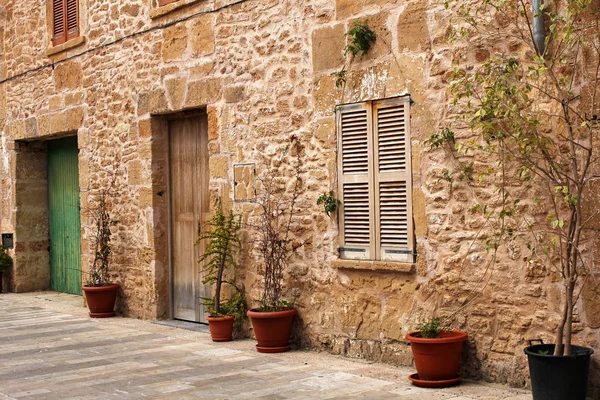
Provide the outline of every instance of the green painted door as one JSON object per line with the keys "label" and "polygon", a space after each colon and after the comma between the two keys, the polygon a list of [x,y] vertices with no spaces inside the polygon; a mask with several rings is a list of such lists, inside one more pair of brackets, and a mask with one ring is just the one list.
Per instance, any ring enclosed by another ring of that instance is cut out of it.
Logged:
{"label": "green painted door", "polygon": [[68,138],[64,139],[48,141],[48,177],[49,211],[50,259],[50,280],[51,290],[75,294],[81,294],[80,241],[80,215],[77,138]]}

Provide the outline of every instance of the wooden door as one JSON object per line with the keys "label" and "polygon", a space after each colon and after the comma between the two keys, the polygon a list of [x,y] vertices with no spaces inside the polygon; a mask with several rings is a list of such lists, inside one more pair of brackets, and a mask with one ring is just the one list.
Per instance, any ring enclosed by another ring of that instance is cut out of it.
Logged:
{"label": "wooden door", "polygon": [[50,288],[55,291],[77,294],[81,294],[81,286],[82,282],[80,262],[81,255],[80,244],[80,214],[77,137],[48,141],[48,185],[50,253]]}
{"label": "wooden door", "polygon": [[173,316],[177,319],[200,322],[207,321],[200,297],[210,296],[211,290],[210,286],[202,284],[203,275],[198,260],[204,249],[204,242],[197,246],[194,245],[198,235],[199,227],[205,223],[209,206],[208,183],[208,171],[207,117],[202,116],[173,120],[169,123],[170,141],[170,182],[171,214],[171,253],[173,292]]}

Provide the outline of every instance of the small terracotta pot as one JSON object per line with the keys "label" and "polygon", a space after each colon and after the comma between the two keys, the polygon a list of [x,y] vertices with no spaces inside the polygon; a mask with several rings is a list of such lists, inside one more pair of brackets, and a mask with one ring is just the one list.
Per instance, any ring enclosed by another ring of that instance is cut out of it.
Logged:
{"label": "small terracotta pot", "polygon": [[233,327],[234,323],[234,316],[216,317],[211,317],[207,317],[207,318],[211,335],[213,342],[223,342],[232,340]]}
{"label": "small terracotta pot", "polygon": [[85,294],[88,307],[90,311],[89,314],[91,318],[103,318],[115,316],[114,308],[117,292],[119,288],[119,284],[113,284],[111,285],[98,287],[84,286],[82,289]]}
{"label": "small terracotta pot", "polygon": [[[410,341],[419,381],[446,381],[447,385],[456,384],[459,380],[458,373],[459,373],[463,344],[467,337],[467,333],[460,331],[453,330],[449,332],[442,332],[440,338],[420,338],[420,332],[412,332],[406,335],[406,340]],[[419,384],[414,380],[414,384]]]}
{"label": "small terracotta pot", "polygon": [[247,315],[251,320],[257,342],[256,348],[258,352],[265,353],[275,353],[284,352],[290,350],[290,338],[294,317],[297,313],[296,309],[273,312],[261,312],[254,309],[248,311]]}

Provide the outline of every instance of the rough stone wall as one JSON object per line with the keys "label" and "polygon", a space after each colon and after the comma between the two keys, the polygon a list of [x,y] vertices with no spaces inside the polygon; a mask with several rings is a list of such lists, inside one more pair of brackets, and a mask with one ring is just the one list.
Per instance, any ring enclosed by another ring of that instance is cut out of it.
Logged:
{"label": "rough stone wall", "polygon": [[[119,222],[114,239],[114,279],[121,284],[120,308],[126,315],[143,318],[168,318],[170,306],[167,242],[166,149],[167,141],[165,115],[205,108],[209,119],[210,187],[212,199],[220,198],[248,216],[254,211],[252,203],[233,203],[234,163],[255,163],[261,172],[264,156],[277,156],[293,133],[304,143],[302,192],[295,232],[306,243],[296,253],[286,278],[287,289],[299,289],[297,340],[301,344],[342,354],[401,364],[411,363],[410,349],[402,338],[424,316],[450,313],[472,294],[484,269],[485,250],[479,246],[467,257],[468,274],[461,274],[462,259],[479,227],[481,216],[471,214],[469,191],[460,185],[450,189],[438,176],[444,162],[442,153],[429,151],[422,143],[448,120],[445,88],[452,61],[474,64],[484,61],[490,54],[464,43],[451,43],[446,40],[451,21],[442,1],[354,0],[246,0],[230,6],[232,0],[183,0],[159,9],[148,1],[83,0],[82,43],[50,55],[45,3],[34,0],[6,0],[0,8],[0,79],[15,77],[0,85],[0,128],[2,132],[2,231],[14,231],[24,210],[18,200],[17,141],[43,139],[76,133],[79,141],[82,209],[115,176],[118,190],[112,205]],[[419,256],[415,265],[384,263],[356,263],[337,260],[337,220],[327,218],[315,203],[318,195],[336,187],[336,154],[334,105],[408,94],[412,97],[413,211]],[[464,369],[470,376],[517,385],[526,384],[526,365],[522,350],[525,338],[540,337],[550,341],[560,297],[544,266],[526,264],[517,251],[505,251],[489,285],[471,307],[458,315],[456,325],[471,335]],[[366,19],[379,37],[373,50],[353,62],[344,92],[336,88],[332,73],[342,68],[345,33],[357,19]],[[594,346],[599,343],[593,289],[580,310],[581,326],[575,341]],[[260,294],[260,263],[250,248],[239,278],[245,281],[250,301]],[[92,255],[89,248],[90,222],[82,213],[82,265],[86,268]],[[25,290],[18,273],[12,276],[12,290]],[[29,268],[17,258],[15,269]],[[142,33],[111,43],[134,32]]]}

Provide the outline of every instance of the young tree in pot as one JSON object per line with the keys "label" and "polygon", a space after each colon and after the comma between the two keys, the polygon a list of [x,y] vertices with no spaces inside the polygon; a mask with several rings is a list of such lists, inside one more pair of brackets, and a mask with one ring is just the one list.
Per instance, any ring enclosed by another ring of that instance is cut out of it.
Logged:
{"label": "young tree in pot", "polygon": [[119,285],[111,282],[109,272],[111,253],[111,228],[119,222],[111,217],[109,199],[110,187],[101,191],[96,198],[92,200],[92,206],[87,210],[87,214],[93,223],[93,231],[92,246],[94,249],[94,258],[92,263],[88,272],[89,277],[87,282],[82,289],[85,295],[87,304],[90,311],[89,313],[92,318],[100,318],[111,317],[115,315],[114,308]]}
{"label": "young tree in pot", "polygon": [[[457,33],[472,40],[482,55],[484,50],[491,54],[485,62],[466,69],[456,68],[449,91],[454,95],[453,112],[467,120],[478,136],[452,135],[454,148],[463,156],[465,151],[482,152],[498,162],[480,175],[491,175],[500,197],[498,202],[482,209],[487,220],[496,215],[498,221],[496,239],[490,239],[487,245],[496,250],[502,241],[513,240],[518,233],[515,228],[515,216],[532,235],[530,259],[545,258],[562,290],[562,302],[553,344],[530,346],[525,351],[528,356],[534,399],[585,399],[591,349],[573,345],[573,316],[581,288],[588,279],[593,279],[592,256],[584,250],[595,234],[589,224],[597,218],[593,188],[600,174],[598,135],[600,131],[598,98],[600,94],[600,28],[597,3],[589,0],[563,0],[543,6],[539,0],[531,2],[507,2],[503,0],[487,0],[478,4],[455,1],[448,3],[460,13],[465,23],[457,29]],[[517,180],[532,193],[544,191],[544,195],[529,199],[511,194]],[[528,208],[543,208],[548,212],[543,216],[526,212]],[[525,49],[518,53],[502,46],[509,43],[512,49]],[[498,20],[505,24],[501,32],[497,27]]]}
{"label": "young tree in pot", "polygon": [[259,352],[271,353],[288,351],[290,347],[289,343],[294,317],[297,312],[294,306],[295,298],[290,301],[285,299],[283,287],[284,273],[288,265],[291,255],[296,248],[291,237],[292,223],[297,212],[296,205],[300,193],[301,153],[303,149],[297,137],[293,135],[290,139],[290,143],[284,151],[283,158],[287,156],[288,152],[295,155],[295,164],[291,166],[292,172],[290,192],[286,190],[285,179],[279,176],[274,176],[272,170],[268,169],[268,176],[261,179],[262,189],[258,196],[257,201],[260,212],[260,222],[255,228],[257,249],[264,264],[263,274],[264,284],[259,307],[248,311],[247,315],[251,320],[255,335],[258,343],[256,347]]}
{"label": "young tree in pot", "polygon": [[460,367],[463,343],[467,338],[467,334],[463,331],[444,329],[440,318],[433,318],[422,323],[417,327],[418,331],[408,333],[405,338],[410,342],[417,371],[416,375],[412,374],[408,377],[415,385],[425,387],[444,387],[454,385],[460,381],[458,374]]}
{"label": "young tree in pot", "polygon": [[0,293],[2,293],[3,283],[2,277],[4,273],[8,271],[12,265],[13,264],[13,260],[11,256],[7,253],[8,248],[4,246],[0,246]]}
{"label": "young tree in pot", "polygon": [[[235,284],[234,279],[226,280],[225,275],[227,269],[235,269],[237,265],[236,256],[241,247],[239,235],[241,227],[241,216],[235,214],[230,210],[226,216],[223,212],[221,204],[219,204],[214,215],[208,222],[208,229],[200,233],[195,245],[200,245],[203,240],[208,240],[203,255],[199,258],[199,263],[205,263],[204,268],[206,275],[202,283],[215,285],[213,297],[201,297],[210,314],[207,318],[212,338],[214,342],[228,341],[232,340],[234,323],[240,326],[243,322],[246,312],[244,290]],[[229,299],[222,301],[222,294],[223,284],[227,284],[232,288],[233,292]]]}

